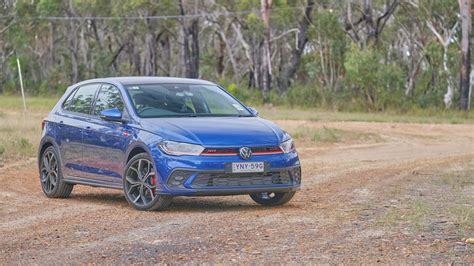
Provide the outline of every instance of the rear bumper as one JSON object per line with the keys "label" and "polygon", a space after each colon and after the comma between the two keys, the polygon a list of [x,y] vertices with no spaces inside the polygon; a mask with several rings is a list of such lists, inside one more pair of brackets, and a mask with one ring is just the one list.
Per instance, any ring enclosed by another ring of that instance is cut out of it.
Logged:
{"label": "rear bumper", "polygon": [[[289,192],[299,190],[301,183],[301,170],[299,165],[295,166],[269,170],[263,173],[239,174],[226,173],[225,171],[204,171],[185,169],[175,169],[169,177],[168,182],[161,184],[161,188],[157,193],[161,195],[180,196],[198,196],[241,195],[262,192]],[[178,182],[173,178],[178,177],[182,181]]]}

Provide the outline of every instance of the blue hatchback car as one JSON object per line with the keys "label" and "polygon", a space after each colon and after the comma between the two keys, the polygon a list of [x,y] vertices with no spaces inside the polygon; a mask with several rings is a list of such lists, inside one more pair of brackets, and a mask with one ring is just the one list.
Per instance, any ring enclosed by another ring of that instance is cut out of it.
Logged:
{"label": "blue hatchback car", "polygon": [[256,110],[246,106],[221,87],[211,82],[193,79],[150,77],[118,77],[83,81],[68,88],[66,92],[43,122],[43,132],[39,148],[38,161],[41,186],[46,196],[54,198],[69,197],[75,184],[122,189],[128,202],[138,210],[154,210],[166,208],[174,196],[199,196],[248,194],[257,203],[268,206],[285,204],[293,197],[301,182],[300,162],[291,137],[276,125],[259,117]]}

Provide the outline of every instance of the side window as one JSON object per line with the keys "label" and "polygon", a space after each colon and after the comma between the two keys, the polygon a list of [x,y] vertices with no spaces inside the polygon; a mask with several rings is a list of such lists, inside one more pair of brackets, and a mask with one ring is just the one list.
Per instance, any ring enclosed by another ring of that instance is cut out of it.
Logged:
{"label": "side window", "polygon": [[72,98],[72,101],[67,110],[73,112],[81,113],[85,114],[89,114],[91,109],[95,94],[99,86],[99,84],[92,84],[88,85],[85,85],[79,88]]}
{"label": "side window", "polygon": [[95,115],[99,115],[101,111],[108,109],[114,108],[118,108],[119,110],[123,112],[124,106],[119,90],[115,87],[111,85],[107,84],[104,84],[101,88],[97,97],[93,114]]}

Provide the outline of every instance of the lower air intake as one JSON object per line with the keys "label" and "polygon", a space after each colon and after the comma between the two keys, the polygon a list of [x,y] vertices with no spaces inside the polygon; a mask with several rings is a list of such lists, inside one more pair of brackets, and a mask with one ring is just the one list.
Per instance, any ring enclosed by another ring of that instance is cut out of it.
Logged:
{"label": "lower air intake", "polygon": [[257,173],[251,173],[245,174],[241,173],[237,174],[215,173],[202,173],[197,176],[192,183],[192,188],[201,188],[224,187],[242,187],[247,186],[270,185],[291,185],[297,182],[299,183],[299,178],[295,179],[290,175],[290,171],[275,171],[277,172]]}

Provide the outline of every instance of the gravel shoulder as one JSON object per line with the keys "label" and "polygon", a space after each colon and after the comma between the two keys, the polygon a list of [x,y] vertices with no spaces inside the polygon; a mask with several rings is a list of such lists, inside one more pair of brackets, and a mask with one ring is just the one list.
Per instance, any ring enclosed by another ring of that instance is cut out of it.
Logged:
{"label": "gravel shoulder", "polygon": [[276,121],[282,127],[289,130],[303,126],[307,128],[330,128],[376,134],[381,138],[377,142],[352,141],[320,144],[309,141],[296,142],[303,168],[303,186],[290,203],[284,206],[272,208],[258,206],[247,196],[175,198],[169,210],[161,212],[141,212],[131,209],[120,191],[80,186],[76,186],[70,199],[48,199],[41,193],[35,158],[17,162],[8,162],[0,171],[0,264],[127,263],[237,262],[250,263],[266,262],[375,263],[446,263],[461,262],[474,263],[474,244],[463,243],[463,238],[474,236],[474,125],[444,125],[388,123],[289,121]]}

